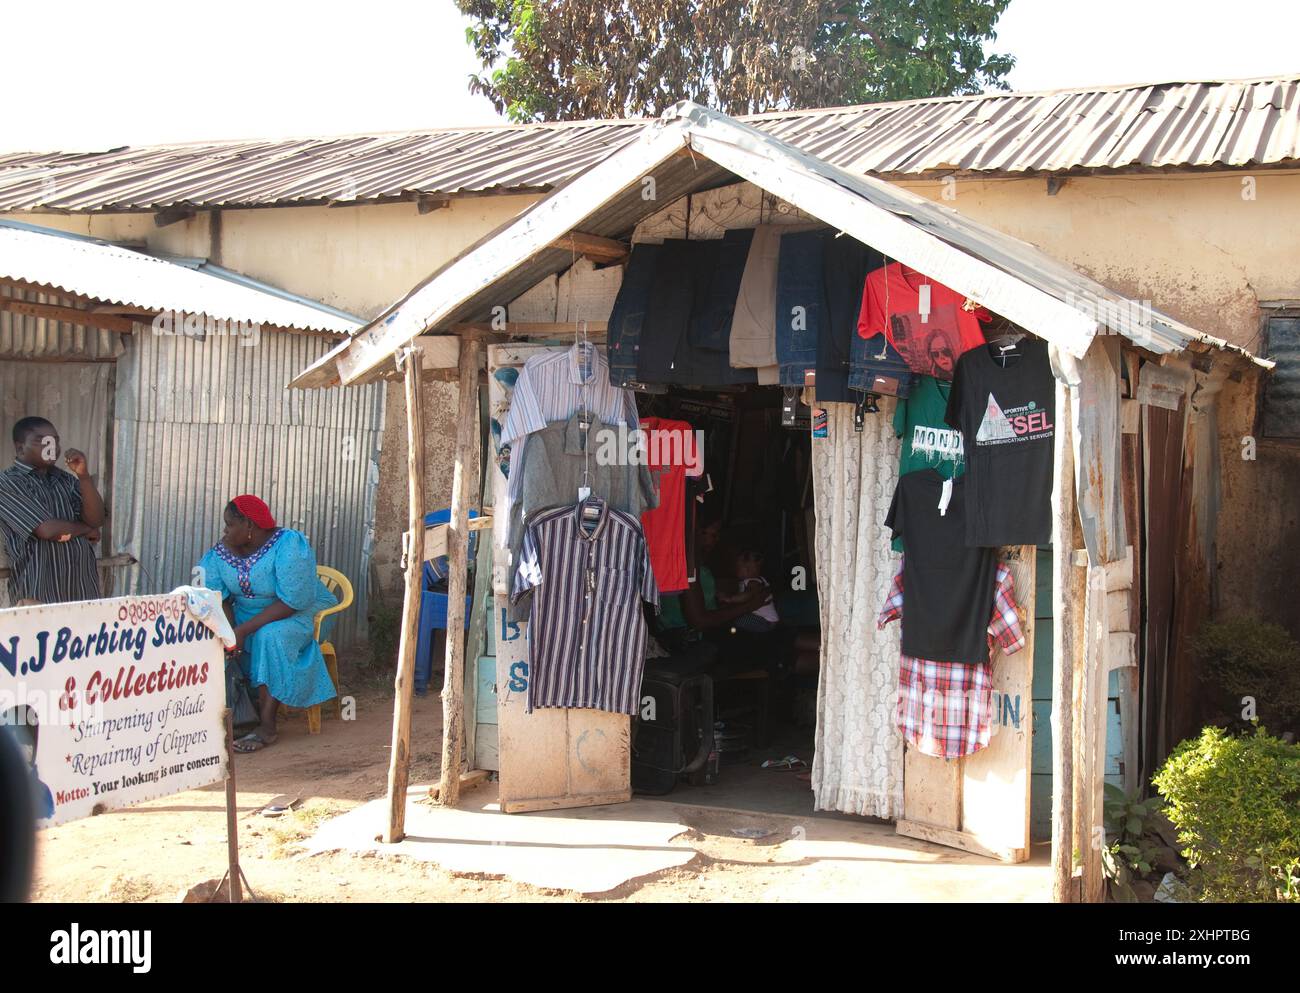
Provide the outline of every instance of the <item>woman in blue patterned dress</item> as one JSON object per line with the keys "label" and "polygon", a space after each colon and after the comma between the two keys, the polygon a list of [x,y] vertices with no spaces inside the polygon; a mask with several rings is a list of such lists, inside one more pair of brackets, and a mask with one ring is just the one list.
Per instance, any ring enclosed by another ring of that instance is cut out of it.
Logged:
{"label": "woman in blue patterned dress", "polygon": [[336,694],[314,635],[314,615],[338,602],[317,577],[315,554],[306,537],[298,531],[277,526],[265,503],[251,494],[234,498],[225,508],[223,539],[206,553],[199,564],[202,585],[220,592],[237,640],[233,651],[241,652],[240,665],[259,694],[259,727],[235,742],[236,751],[252,753],[276,741],[276,711],[279,703],[302,709],[332,699]]}

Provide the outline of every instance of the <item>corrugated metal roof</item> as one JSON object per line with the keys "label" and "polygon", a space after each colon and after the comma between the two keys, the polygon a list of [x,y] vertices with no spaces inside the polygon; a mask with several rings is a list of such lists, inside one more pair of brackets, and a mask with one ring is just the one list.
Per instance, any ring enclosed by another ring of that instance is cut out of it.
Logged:
{"label": "corrugated metal roof", "polygon": [[[754,115],[740,119],[840,168],[885,177],[918,176],[960,171],[996,174],[1098,170],[1261,166],[1300,162],[1300,76],[1240,81],[1176,82],[1030,93],[999,93]],[[451,129],[327,138],[167,145],[93,153],[17,153],[0,156],[0,211],[43,209],[70,211],[153,210],[171,206],[232,207],[395,200],[423,194],[449,196],[549,190],[627,143],[650,122],[640,119]]]}
{"label": "corrugated metal roof", "polygon": [[[492,307],[506,302],[572,263],[571,253],[548,247],[573,228],[608,237],[627,233],[639,220],[681,196],[733,178],[747,180],[859,240],[957,290],[1080,358],[1096,333],[1106,328],[1156,352],[1180,351],[1193,341],[1228,346],[1163,314],[1139,308],[1091,278],[1022,241],[878,178],[855,175],[727,116],[683,100],[636,140],[505,224],[439,270],[346,341],[308,367],[289,385],[307,388],[369,381],[381,374],[386,359],[418,334],[486,318]],[[657,196],[644,198],[642,177],[653,176]]]}
{"label": "corrugated metal roof", "polygon": [[198,260],[169,261],[103,241],[0,219],[0,278],[20,281],[118,305],[156,311],[172,311],[287,328],[342,333],[354,331],[362,320]]}

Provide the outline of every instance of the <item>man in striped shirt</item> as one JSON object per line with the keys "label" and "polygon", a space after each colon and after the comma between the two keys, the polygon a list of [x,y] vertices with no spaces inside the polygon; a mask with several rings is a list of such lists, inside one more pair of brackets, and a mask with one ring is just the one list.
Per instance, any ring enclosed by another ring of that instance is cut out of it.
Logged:
{"label": "man in striped shirt", "polygon": [[16,455],[14,464],[0,475],[0,523],[11,567],[10,597],[18,606],[95,599],[101,596],[94,547],[104,520],[104,503],[91,478],[84,453],[70,448],[65,459],[71,474],[56,467],[61,448],[59,436],[52,423],[40,417],[25,417],[12,428]]}

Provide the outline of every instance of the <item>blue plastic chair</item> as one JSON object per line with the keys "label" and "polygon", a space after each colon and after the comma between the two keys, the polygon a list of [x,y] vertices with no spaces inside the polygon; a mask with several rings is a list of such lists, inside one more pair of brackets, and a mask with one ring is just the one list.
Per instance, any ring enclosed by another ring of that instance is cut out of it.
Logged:
{"label": "blue plastic chair", "polygon": [[[414,687],[416,694],[423,695],[427,691],[433,668],[432,654],[435,630],[447,628],[448,594],[432,589],[448,576],[449,567],[447,556],[440,556],[424,563],[422,574],[422,587],[418,626]],[[425,528],[450,522],[450,508],[443,508],[426,514],[424,520]],[[476,555],[478,532],[472,530],[469,534],[468,559],[472,565]],[[472,595],[466,595],[464,626],[469,629]],[[471,519],[478,517],[478,512],[470,508],[468,515]]]}

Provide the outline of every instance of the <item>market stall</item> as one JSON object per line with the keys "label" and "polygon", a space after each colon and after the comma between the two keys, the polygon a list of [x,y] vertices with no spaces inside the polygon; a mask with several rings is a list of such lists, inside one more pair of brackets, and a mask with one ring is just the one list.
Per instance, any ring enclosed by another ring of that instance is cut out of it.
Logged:
{"label": "market stall", "polygon": [[[1150,518],[1175,512],[1141,486],[1128,429],[1157,409],[1191,414],[1201,386],[1250,367],[1251,357],[1122,297],[1026,245],[886,183],[846,173],[724,116],[684,102],[649,131],[465,253],[295,380],[296,387],[347,385],[402,374],[412,392],[426,368],[458,369],[461,386],[456,488],[445,543],[453,579],[465,572],[480,349],[486,344],[492,434],[483,456],[492,495],[493,595],[472,604],[496,636],[497,755],[505,811],[627,800],[631,793],[648,669],[657,670],[666,596],[690,606],[703,566],[689,561],[690,513],[711,505],[676,477],[711,480],[724,524],[744,529],[750,539],[714,597],[740,597],[757,582],[791,593],[802,569],[817,602],[805,632],[817,646],[815,745],[809,786],[816,808],[888,817],[905,833],[1013,862],[1029,857],[1034,745],[1031,708],[1037,617],[1050,619],[1051,833],[1057,900],[1098,897],[1101,856],[1087,840],[1099,821],[1105,747],[1104,703],[1111,670],[1137,669],[1134,596]],[[447,640],[442,799],[454,804],[463,771],[462,722],[479,721],[477,668],[458,633]],[[649,462],[661,478],[645,489],[637,460],[595,458],[590,432],[663,426],[703,440],[703,459]],[[399,838],[409,756],[410,616],[396,685],[390,838]],[[707,422],[720,410],[767,425],[710,448]],[[408,582],[418,582],[422,471],[412,466]],[[773,641],[760,605],[721,623]],[[462,631],[464,587],[449,590],[448,631]],[[789,499],[744,501],[772,481],[794,483]],[[673,479],[671,525],[663,525],[664,479]],[[1049,545],[1050,584],[1036,565]],[[709,669],[714,687],[737,672]]]}

